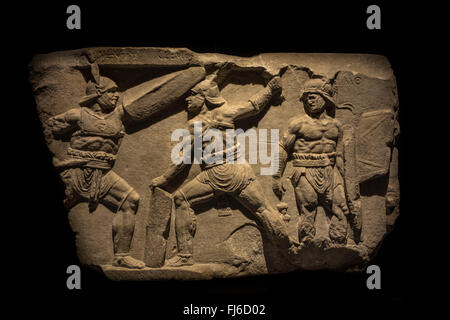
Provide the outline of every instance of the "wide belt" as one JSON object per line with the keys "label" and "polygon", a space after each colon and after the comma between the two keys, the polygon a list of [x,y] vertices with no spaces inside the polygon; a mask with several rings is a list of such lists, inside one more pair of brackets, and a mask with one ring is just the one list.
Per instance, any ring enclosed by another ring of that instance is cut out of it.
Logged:
{"label": "wide belt", "polygon": [[111,154],[103,151],[87,151],[74,149],[69,147],[67,150],[68,155],[72,156],[73,158],[87,160],[86,164],[83,164],[84,167],[88,167],[102,169],[111,169],[116,159],[116,155]]}
{"label": "wide belt", "polygon": [[225,150],[216,152],[216,153],[209,154],[201,158],[202,164],[201,164],[203,169],[205,169],[213,167],[221,164],[225,164],[226,163],[232,159],[235,163],[241,156],[241,150],[240,145],[238,142],[237,144]]}
{"label": "wide belt", "polygon": [[330,153],[317,154],[305,153],[293,153],[292,155],[293,159],[292,163],[294,167],[324,167],[335,164],[336,152]]}

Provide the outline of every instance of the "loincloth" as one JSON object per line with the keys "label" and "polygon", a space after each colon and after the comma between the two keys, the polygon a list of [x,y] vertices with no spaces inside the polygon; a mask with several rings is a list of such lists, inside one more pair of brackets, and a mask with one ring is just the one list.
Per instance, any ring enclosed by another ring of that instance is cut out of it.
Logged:
{"label": "loincloth", "polygon": [[301,176],[304,176],[318,194],[324,194],[335,189],[339,185],[343,185],[342,177],[335,166],[335,161],[336,153],[318,154],[307,154],[293,153],[293,169],[290,178],[294,188],[298,185]]}
{"label": "loincloth", "polygon": [[210,185],[215,190],[219,190],[228,193],[240,192],[246,188],[252,181],[256,179],[252,169],[248,163],[241,164],[228,164],[216,165],[201,172],[196,178],[199,182]]}
{"label": "loincloth", "polygon": [[62,178],[66,186],[66,195],[69,202],[77,196],[88,200],[89,204],[90,210],[94,210],[100,201],[115,211],[119,210],[126,199],[133,189],[124,179],[111,170],[103,170],[95,168],[83,167],[77,167],[75,168],[70,168],[62,173]]}

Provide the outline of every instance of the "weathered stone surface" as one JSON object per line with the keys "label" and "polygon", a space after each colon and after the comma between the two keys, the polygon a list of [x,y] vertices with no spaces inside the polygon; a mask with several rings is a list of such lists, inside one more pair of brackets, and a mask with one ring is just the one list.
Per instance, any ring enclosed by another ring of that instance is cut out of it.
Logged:
{"label": "weathered stone surface", "polygon": [[124,280],[124,279],[133,281],[144,280],[159,280],[163,279],[170,280],[206,280],[216,278],[236,277],[244,274],[240,274],[242,270],[225,264],[207,263],[209,264],[197,264],[194,266],[185,266],[174,268],[175,267],[152,268],[146,267],[142,269],[136,270],[111,266],[107,265],[102,266],[103,271],[111,280]]}
{"label": "weathered stone surface", "polygon": [[357,145],[358,147],[357,152],[359,181],[362,182],[387,174],[389,168],[391,157],[391,146],[393,142],[394,120],[394,115],[392,110],[387,109],[363,113],[359,123],[357,137],[358,138]]}
{"label": "weathered stone surface", "polygon": [[[395,78],[386,58],[374,55],[273,53],[244,58],[213,53],[199,54],[186,49],[160,48],[89,48],[36,56],[30,64],[30,79],[49,148],[55,157],[54,164],[65,182],[70,223],[76,237],[77,251],[81,264],[101,266],[105,275],[114,280],[203,279],[284,272],[300,269],[359,270],[370,261],[387,232],[391,230],[399,212],[398,152],[396,142],[399,130],[397,121],[398,103]],[[170,140],[175,129],[192,128],[196,119],[221,130],[242,128],[248,135],[255,129],[257,140],[241,144],[240,152],[250,164],[250,171],[227,171],[225,166],[216,166],[214,172],[195,163],[182,168],[172,165],[173,148],[180,140]],[[343,219],[339,220],[339,212],[323,203],[307,203],[309,197],[323,197],[327,192],[311,188],[315,183],[303,178],[324,175],[325,153],[342,152],[342,172],[338,171],[339,155],[332,157],[335,178],[325,174],[324,185],[331,178],[333,204],[343,205]],[[286,151],[285,168],[277,182],[282,182],[285,190],[277,196],[273,176],[265,174],[271,163],[263,163],[261,154],[273,155],[279,143],[293,148]],[[314,90],[325,102],[327,112],[311,113],[308,98]],[[194,109],[198,94],[203,97],[202,114]],[[100,98],[108,95],[113,102],[114,112]],[[80,99],[95,102],[80,107]],[[324,86],[317,88],[315,80],[322,79]],[[279,139],[272,140],[275,130],[279,130]],[[307,210],[315,210],[309,219]],[[256,155],[256,164],[250,161]],[[114,81],[117,88],[106,77]]]}
{"label": "weathered stone surface", "polygon": [[132,119],[138,121],[145,120],[174,103],[176,99],[182,95],[194,85],[203,79],[205,75],[205,70],[201,67],[192,67],[185,70],[174,72],[148,81],[144,83],[129,89],[124,94],[123,103]]}
{"label": "weathered stone surface", "polygon": [[150,210],[148,214],[146,230],[146,236],[144,262],[147,266],[154,267],[162,267],[164,264],[166,253],[167,243],[170,227],[170,221],[172,206],[172,199],[170,194],[161,189],[158,188],[152,193],[151,197]]}

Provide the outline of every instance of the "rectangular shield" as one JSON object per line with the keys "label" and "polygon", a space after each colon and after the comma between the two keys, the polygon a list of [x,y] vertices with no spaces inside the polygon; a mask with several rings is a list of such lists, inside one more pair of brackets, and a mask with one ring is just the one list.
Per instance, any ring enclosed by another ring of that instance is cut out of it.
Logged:
{"label": "rectangular shield", "polygon": [[389,167],[391,152],[391,148],[394,136],[394,113],[388,109],[374,111],[363,113],[358,126],[357,135],[357,143],[356,147],[358,168],[359,182],[363,182],[387,174]]}
{"label": "rectangular shield", "polygon": [[147,266],[152,267],[162,267],[164,264],[166,254],[167,240],[169,235],[171,211],[172,209],[172,198],[170,194],[159,188],[155,188],[154,192],[152,193],[150,205],[150,210],[148,214],[146,230],[145,248],[144,261]]}

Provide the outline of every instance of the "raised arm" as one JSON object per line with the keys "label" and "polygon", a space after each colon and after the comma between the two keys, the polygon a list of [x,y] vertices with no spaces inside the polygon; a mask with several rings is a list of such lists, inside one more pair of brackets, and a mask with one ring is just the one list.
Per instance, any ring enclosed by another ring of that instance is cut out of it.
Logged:
{"label": "raised arm", "polygon": [[78,127],[78,122],[80,118],[80,108],[74,108],[63,113],[49,118],[45,123],[46,138],[50,140],[59,136],[66,134]]}
{"label": "raised arm", "polygon": [[267,105],[273,96],[281,92],[281,80],[278,75],[270,80],[266,87],[250,98],[249,101],[243,104],[228,106],[226,110],[224,110],[224,115],[235,120],[246,118],[257,114],[261,112]]}

